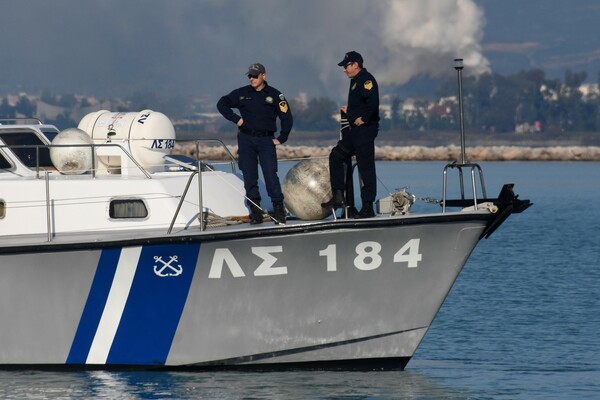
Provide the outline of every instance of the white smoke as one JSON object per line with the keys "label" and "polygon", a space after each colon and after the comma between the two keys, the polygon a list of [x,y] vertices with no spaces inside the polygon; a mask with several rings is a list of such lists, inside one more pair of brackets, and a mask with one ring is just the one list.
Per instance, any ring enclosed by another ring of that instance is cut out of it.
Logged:
{"label": "white smoke", "polygon": [[480,43],[483,36],[483,27],[485,23],[483,12],[472,0],[388,0],[382,7],[387,10],[383,17],[381,27],[381,50],[372,55],[383,67],[380,73],[380,82],[402,84],[419,75],[438,76],[453,72],[453,58],[463,58],[466,69],[476,75],[489,70],[489,63],[483,55]]}
{"label": "white smoke", "polygon": [[489,70],[489,63],[482,53],[481,43],[485,21],[483,11],[471,0],[306,0],[299,2],[283,2],[276,0],[260,0],[242,3],[232,0],[230,10],[236,9],[240,17],[245,16],[246,28],[261,46],[237,50],[248,60],[263,59],[270,71],[275,71],[278,83],[289,81],[290,70],[294,77],[301,77],[300,85],[311,92],[337,96],[346,92],[345,77],[336,65],[347,51],[357,50],[365,57],[365,64],[376,76],[382,85],[401,85],[418,76],[436,77],[454,74],[453,63],[454,58],[464,58],[465,74],[479,74]]}

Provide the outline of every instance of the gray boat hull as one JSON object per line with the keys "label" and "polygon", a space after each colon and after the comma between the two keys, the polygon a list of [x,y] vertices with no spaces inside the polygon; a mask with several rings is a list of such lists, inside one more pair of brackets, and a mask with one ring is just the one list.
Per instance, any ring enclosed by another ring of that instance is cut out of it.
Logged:
{"label": "gray boat hull", "polygon": [[446,214],[437,217],[385,218],[345,223],[341,221],[293,226],[230,230],[92,242],[57,240],[48,246],[13,246],[0,250],[0,322],[0,362],[1,366],[45,366],[91,368],[135,367],[190,368],[252,367],[258,368],[378,365],[402,369],[414,353],[466,261],[492,218],[483,212]]}

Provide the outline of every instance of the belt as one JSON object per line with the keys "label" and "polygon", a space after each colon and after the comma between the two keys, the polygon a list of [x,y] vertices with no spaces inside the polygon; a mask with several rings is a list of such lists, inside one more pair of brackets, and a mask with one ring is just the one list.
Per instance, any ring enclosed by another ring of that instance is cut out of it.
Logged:
{"label": "belt", "polygon": [[266,137],[273,136],[274,134],[274,132],[267,131],[249,130],[241,130],[242,133],[252,136],[257,137]]}
{"label": "belt", "polygon": [[[366,123],[360,126],[358,126],[351,124],[347,127],[351,129],[349,130],[355,129],[371,127],[377,127],[379,126],[379,122],[368,122],[370,123]],[[342,129],[344,129],[343,127]]]}

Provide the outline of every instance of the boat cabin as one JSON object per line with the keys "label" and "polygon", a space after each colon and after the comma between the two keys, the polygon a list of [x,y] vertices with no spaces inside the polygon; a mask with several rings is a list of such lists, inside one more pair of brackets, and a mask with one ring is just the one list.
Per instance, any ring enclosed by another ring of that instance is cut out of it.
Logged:
{"label": "boat cabin", "polygon": [[[188,157],[172,154],[175,141],[174,136],[168,147],[156,145],[164,139],[148,138],[129,138],[119,130],[117,122],[129,118],[128,129],[140,119],[137,113],[110,113],[112,124],[103,124],[118,134],[94,139],[90,133],[78,128],[75,133],[86,136],[87,139],[66,143],[59,141],[68,130],[60,132],[56,127],[29,120],[2,121],[0,128],[0,180],[2,187],[0,194],[0,235],[20,235],[45,234],[52,238],[62,233],[161,229],[175,232],[199,227],[201,211],[223,217],[242,217],[248,214],[244,199],[243,181],[237,174],[232,159],[229,171],[212,170],[204,163],[201,180],[202,197],[199,193],[198,162]],[[164,115],[145,110],[145,125],[157,118],[164,124]],[[96,117],[94,130],[100,119]],[[22,221],[34,221],[27,224]]]}

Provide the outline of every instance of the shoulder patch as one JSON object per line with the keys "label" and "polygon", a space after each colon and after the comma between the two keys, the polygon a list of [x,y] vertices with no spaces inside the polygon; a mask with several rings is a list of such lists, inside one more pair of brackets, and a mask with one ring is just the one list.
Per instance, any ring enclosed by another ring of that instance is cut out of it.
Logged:
{"label": "shoulder patch", "polygon": [[287,113],[288,109],[288,105],[286,101],[283,101],[279,102],[279,108],[282,113]]}
{"label": "shoulder patch", "polygon": [[365,80],[363,87],[364,85],[364,89],[369,90],[371,90],[373,87],[373,82],[371,80],[367,80],[366,82]]}
{"label": "shoulder patch", "polygon": [[279,94],[279,98],[281,101],[285,101],[285,96],[283,94]]}

